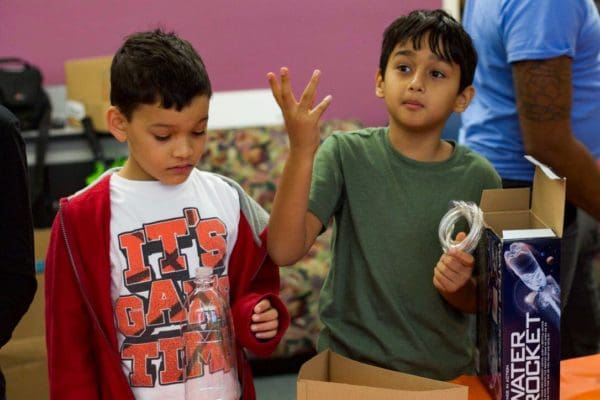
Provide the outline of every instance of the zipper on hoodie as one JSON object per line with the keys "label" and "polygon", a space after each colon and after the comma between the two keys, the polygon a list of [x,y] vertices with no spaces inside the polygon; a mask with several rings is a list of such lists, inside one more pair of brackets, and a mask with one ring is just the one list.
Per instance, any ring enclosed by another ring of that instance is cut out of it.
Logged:
{"label": "zipper on hoodie", "polygon": [[[88,309],[88,311],[101,334],[110,349],[112,349],[112,345],[106,333],[103,329],[98,317],[93,308],[90,300],[82,285],[81,278],[77,269],[69,242],[64,221],[64,215],[62,211],[62,205],[60,205],[58,211],[61,231],[67,252],[71,265],[73,271],[79,287],[80,291]],[[111,354],[117,359],[119,364],[123,363],[118,353],[111,351]]]}

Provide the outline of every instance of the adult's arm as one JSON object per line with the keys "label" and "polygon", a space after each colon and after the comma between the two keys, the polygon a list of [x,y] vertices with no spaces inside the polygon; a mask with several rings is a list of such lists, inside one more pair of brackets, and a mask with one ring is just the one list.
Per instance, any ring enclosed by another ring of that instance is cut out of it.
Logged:
{"label": "adult's arm", "polygon": [[14,329],[31,304],[37,287],[35,276],[33,237],[33,228],[29,197],[27,164],[24,143],[20,133],[17,119],[0,105],[0,167],[2,171],[0,175],[0,187],[2,191],[0,198],[0,328],[0,347],[6,343],[10,338]]}
{"label": "adult's arm", "polygon": [[572,203],[586,211],[596,219],[600,221],[600,172],[590,152],[575,136],[571,127],[572,89],[571,59],[565,56],[544,60],[530,60],[513,63],[513,73],[518,112],[525,152],[553,168],[558,174],[567,178],[567,197]]}

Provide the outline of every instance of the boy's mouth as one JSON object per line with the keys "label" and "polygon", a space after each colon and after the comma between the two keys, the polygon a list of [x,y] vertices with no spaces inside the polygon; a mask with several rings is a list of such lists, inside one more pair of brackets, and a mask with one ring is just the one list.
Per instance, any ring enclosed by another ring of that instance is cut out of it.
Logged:
{"label": "boy's mouth", "polygon": [[424,105],[420,102],[416,100],[407,100],[402,102],[403,105],[410,109],[419,109],[424,108]]}
{"label": "boy's mouth", "polygon": [[183,165],[178,165],[168,168],[171,170],[178,172],[184,172],[189,170],[194,167],[193,166],[192,164],[181,164]]}

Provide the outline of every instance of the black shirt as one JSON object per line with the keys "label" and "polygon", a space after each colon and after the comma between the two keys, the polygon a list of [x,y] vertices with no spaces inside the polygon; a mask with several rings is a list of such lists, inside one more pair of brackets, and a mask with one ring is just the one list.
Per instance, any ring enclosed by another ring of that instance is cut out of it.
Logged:
{"label": "black shirt", "polygon": [[[28,172],[24,141],[21,136],[17,119],[4,107],[0,105],[0,266],[0,347],[7,343],[11,336],[14,329],[31,304],[37,287],[35,276],[35,267],[33,237],[33,227],[30,204],[28,182]],[[0,398],[4,398],[4,380],[0,372]]]}

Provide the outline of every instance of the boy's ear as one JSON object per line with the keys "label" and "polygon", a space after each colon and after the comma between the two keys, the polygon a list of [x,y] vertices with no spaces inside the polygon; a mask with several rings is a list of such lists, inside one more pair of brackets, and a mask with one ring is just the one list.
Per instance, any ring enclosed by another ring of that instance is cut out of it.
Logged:
{"label": "boy's ear", "polygon": [[375,75],[375,85],[376,83],[375,93],[378,98],[383,98],[384,96],[384,83],[383,76],[381,72],[381,69],[378,68]]}
{"label": "boy's ear", "polygon": [[113,136],[120,142],[125,142],[127,138],[127,128],[128,122],[124,115],[120,111],[117,107],[111,106],[107,111],[107,125],[108,129]]}
{"label": "boy's ear", "polygon": [[459,93],[456,99],[454,108],[454,112],[461,112],[465,111],[473,98],[475,91],[473,85],[470,85],[464,89],[461,93]]}

